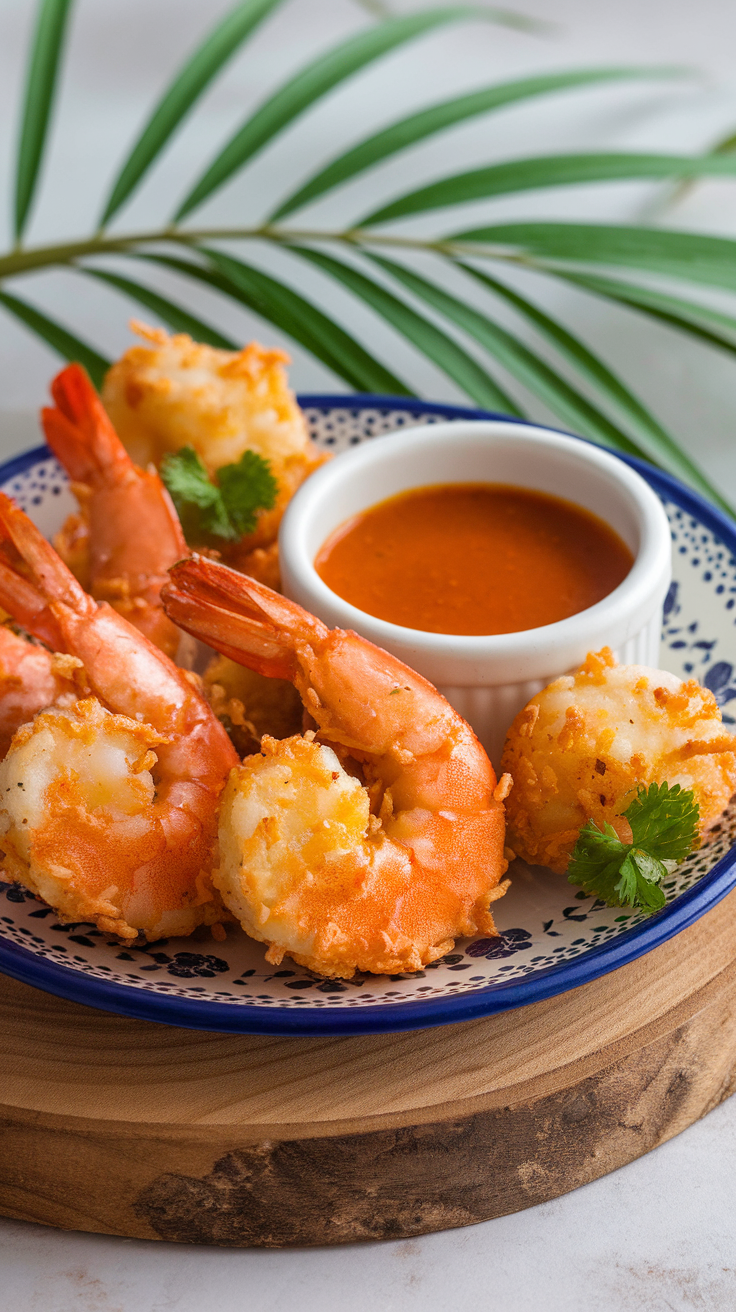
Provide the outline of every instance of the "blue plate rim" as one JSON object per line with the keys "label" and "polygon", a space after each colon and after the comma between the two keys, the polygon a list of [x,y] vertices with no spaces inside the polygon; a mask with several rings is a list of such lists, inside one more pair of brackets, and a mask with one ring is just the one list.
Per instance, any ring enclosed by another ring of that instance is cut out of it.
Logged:
{"label": "blue plate rim", "polygon": [[[455,996],[340,1011],[287,1008],[190,1000],[172,995],[153,993],[104,980],[47,960],[0,937],[0,970],[13,978],[66,999],[109,1012],[174,1026],[215,1032],[313,1037],[398,1032],[454,1024],[532,1004],[574,989],[640,957],[681,932],[718,903],[736,885],[736,845],[706,875],[663,910],[614,940],[567,962],[556,965],[508,985],[497,984]],[[298,395],[302,408],[321,408],[401,410],[416,415],[439,415],[446,419],[486,419],[523,424],[527,422],[514,416],[462,406],[367,393],[309,394]],[[654,487],[719,535],[729,550],[736,556],[736,526],[728,516],[672,476],[635,457],[610,452],[636,470]],[[5,483],[52,454],[47,446],[40,445],[0,464],[0,482]],[[567,432],[541,423],[548,431]]]}

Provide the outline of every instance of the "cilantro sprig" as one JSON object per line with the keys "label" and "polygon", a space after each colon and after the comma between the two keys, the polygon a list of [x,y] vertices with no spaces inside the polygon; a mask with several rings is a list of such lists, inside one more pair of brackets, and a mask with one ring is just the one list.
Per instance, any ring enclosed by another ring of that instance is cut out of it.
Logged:
{"label": "cilantro sprig", "polygon": [[257,511],[273,509],[279,487],[268,462],[254,451],[246,450],[237,462],[222,466],[216,473],[216,482],[212,481],[201,459],[192,447],[187,446],[163,458],[160,471],[161,477],[172,498],[188,542],[197,544],[211,537],[234,541],[255,530]]}
{"label": "cilantro sprig", "polygon": [[638,794],[624,813],[632,832],[632,843],[622,842],[611,825],[605,822],[601,830],[592,820],[582,827],[568,869],[568,881],[601,898],[608,906],[633,906],[651,914],[665,906],[666,898],[660,884],[669,872],[666,863],[682,861],[695,846],[698,832],[699,808],[692,791],[665,783],[639,787]]}

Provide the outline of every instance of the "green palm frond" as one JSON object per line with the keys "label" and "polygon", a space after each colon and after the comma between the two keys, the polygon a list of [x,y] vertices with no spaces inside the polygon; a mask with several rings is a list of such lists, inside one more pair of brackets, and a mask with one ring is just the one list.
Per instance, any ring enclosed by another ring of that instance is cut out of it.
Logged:
{"label": "green palm frond", "polygon": [[15,212],[15,235],[19,240],[25,228],[34,194],[43,155],[72,0],[41,0],[27,74],[16,173]]}
{"label": "green palm frond", "polygon": [[63,358],[69,361],[77,361],[84,365],[95,383],[99,388],[111,362],[78,337],[36,308],[21,299],[6,292],[0,290],[0,304],[22,324],[32,331]]}
{"label": "green palm frond", "polygon": [[215,28],[177,75],[158,103],[118,174],[101,218],[101,226],[106,225],[133,192],[172,136],[180,127],[208,86],[258,26],[279,4],[282,0],[246,0],[237,6]]}
{"label": "green palm frond", "polygon": [[509,413],[521,416],[521,412],[510,398],[479,363],[455,341],[406,304],[355,268],[322,252],[293,245],[293,251],[317,266],[362,300],[452,379],[481,407],[505,410]]}
{"label": "green palm frond", "polygon": [[130,299],[149,310],[158,318],[177,333],[186,333],[199,341],[220,349],[231,350],[238,349],[237,343],[179,305],[164,297],[153,289],[130,278],[100,268],[80,266],[85,274],[115,288]]}
{"label": "green palm frond", "polygon": [[564,327],[506,284],[482,271],[461,263],[461,267],[494,294],[517,310],[576,370],[580,377],[586,380],[605,402],[624,417],[651,460],[706,491],[697,469],[638,398],[590,349]]}
{"label": "green palm frond", "polygon": [[691,302],[653,288],[591,274],[575,273],[556,269],[555,274],[574,286],[636,310],[730,353],[736,353],[736,319],[706,306]]}
{"label": "green palm frond", "polygon": [[671,69],[602,68],[598,69],[582,69],[521,79],[496,85],[439,103],[402,119],[379,132],[371,135],[321,169],[281,203],[271,216],[272,222],[284,217],[359,174],[384,162],[394,154],[466,120],[493,112],[519,102],[560,91],[609,82],[677,76],[681,70]]}
{"label": "green palm frond", "polygon": [[[695,186],[698,179],[691,176],[686,176],[671,185],[664,195],[659,196],[656,202],[651,208],[652,217],[658,214],[662,214],[681,202]],[[709,147],[709,154],[714,155],[732,156],[736,154],[736,132],[730,131],[725,135],[721,137]]]}
{"label": "green palm frond", "polygon": [[364,228],[434,209],[531,190],[588,183],[643,179],[667,179],[678,173],[694,176],[736,176],[736,159],[718,156],[697,158],[662,155],[632,154],[579,154],[512,160],[445,178],[400,197],[358,221],[357,227]]}
{"label": "green palm frond", "polygon": [[182,201],[174,217],[177,222],[186,216],[226,182],[271,140],[340,83],[399,46],[443,25],[478,16],[484,11],[467,6],[453,6],[429,10],[422,13],[387,20],[350,38],[302,68],[283,85],[240,127]]}
{"label": "green palm frond", "polygon": [[[448,3],[397,16],[385,0],[357,0],[364,17],[358,32],[318,54],[273,90],[231,134],[187,188],[174,220],[137,233],[119,230],[119,215],[232,59],[239,56],[248,84],[251,36],[292,0],[239,0],[204,37],[148,111],[101,206],[103,225],[115,218],[117,227],[64,242],[30,247],[20,244],[38,189],[72,0],[42,0],[38,5],[21,112],[15,195],[16,247],[0,257],[0,308],[64,358],[81,360],[99,383],[109,363],[94,347],[26,299],[16,287],[36,271],[61,267],[144,309],[157,321],[222,349],[234,349],[233,337],[198,312],[200,296],[262,319],[278,336],[296,342],[352,389],[410,396],[417,391],[410,375],[417,362],[436,370],[479,406],[522,416],[538,404],[567,427],[622,452],[635,453],[677,474],[724,507],[727,503],[661,421],[583,337],[517,288],[515,273],[572,290],[581,300],[594,295],[615,314],[643,316],[731,356],[736,355],[736,313],[706,304],[701,292],[736,293],[736,240],[645,224],[586,223],[493,217],[497,199],[522,205],[526,192],[637,181],[682,188],[685,180],[736,176],[735,140],[725,138],[702,154],[603,151],[503,159],[502,135],[490,136],[495,116],[536,100],[685,76],[683,69],[624,67],[567,69],[464,90],[462,95],[423,105],[396,119],[367,125],[359,139],[327,160],[308,160],[301,178],[265,219],[250,226],[189,226],[193,211],[246,171],[260,153],[277,149],[281,136],[329,95],[388,55],[419,59],[410,45],[454,23],[488,22],[539,35],[545,25],[514,11]],[[345,227],[286,226],[287,216],[336,192],[398,155],[483,116],[488,120],[486,157],[474,168],[451,174],[437,166],[427,181],[399,195],[376,194],[370,215]],[[318,289],[307,297],[302,286],[309,265],[311,287],[340,286],[339,303],[358,302],[374,325],[375,354],[340,317],[326,310]],[[483,208],[471,228],[445,218],[435,235],[424,235],[434,212],[472,203]],[[390,367],[397,339],[409,345],[405,380]],[[172,297],[157,285],[163,275],[180,290]],[[413,215],[424,219],[421,234],[408,230]]]}

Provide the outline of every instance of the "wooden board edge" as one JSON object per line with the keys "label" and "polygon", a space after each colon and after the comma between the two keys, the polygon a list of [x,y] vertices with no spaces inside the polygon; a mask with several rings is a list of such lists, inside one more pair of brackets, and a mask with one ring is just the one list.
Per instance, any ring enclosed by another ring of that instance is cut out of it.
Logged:
{"label": "wooden board edge", "polygon": [[158,1130],[137,1140],[129,1132],[110,1136],[108,1127],[60,1127],[39,1116],[3,1124],[6,1167],[0,1187],[0,1214],[71,1229],[170,1241],[235,1246],[315,1245],[405,1237],[471,1224],[555,1198],[626,1164],[679,1133],[735,1090],[736,1078],[736,987],[732,984],[686,1018],[569,1085],[533,1097],[440,1120],[302,1138],[285,1138],[242,1141],[236,1127],[208,1127],[210,1140]]}

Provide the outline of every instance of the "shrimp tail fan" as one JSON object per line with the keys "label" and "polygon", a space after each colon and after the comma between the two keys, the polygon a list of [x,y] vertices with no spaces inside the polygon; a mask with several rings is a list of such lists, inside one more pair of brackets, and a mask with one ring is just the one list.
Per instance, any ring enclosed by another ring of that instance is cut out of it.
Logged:
{"label": "shrimp tail fan", "polygon": [[19,623],[35,636],[56,649],[62,649],[60,630],[53,609],[55,603],[61,603],[81,612],[95,606],[56,552],[24,512],[5,494],[0,491],[0,605]]}
{"label": "shrimp tail fan", "polygon": [[325,638],[329,629],[300,607],[252,578],[201,556],[196,555],[178,563],[169,571],[171,581],[165,584],[161,594],[167,614],[176,624],[232,659],[270,677],[292,680],[296,668],[294,649],[299,642],[312,642]]}
{"label": "shrimp tail fan", "polygon": [[41,420],[48,445],[62,464],[73,481],[88,484],[94,481],[95,475],[115,464],[131,465],[131,461],[107,414],[87,372],[79,363],[72,363],[55,376],[51,384],[51,391],[55,406],[42,409]]}

